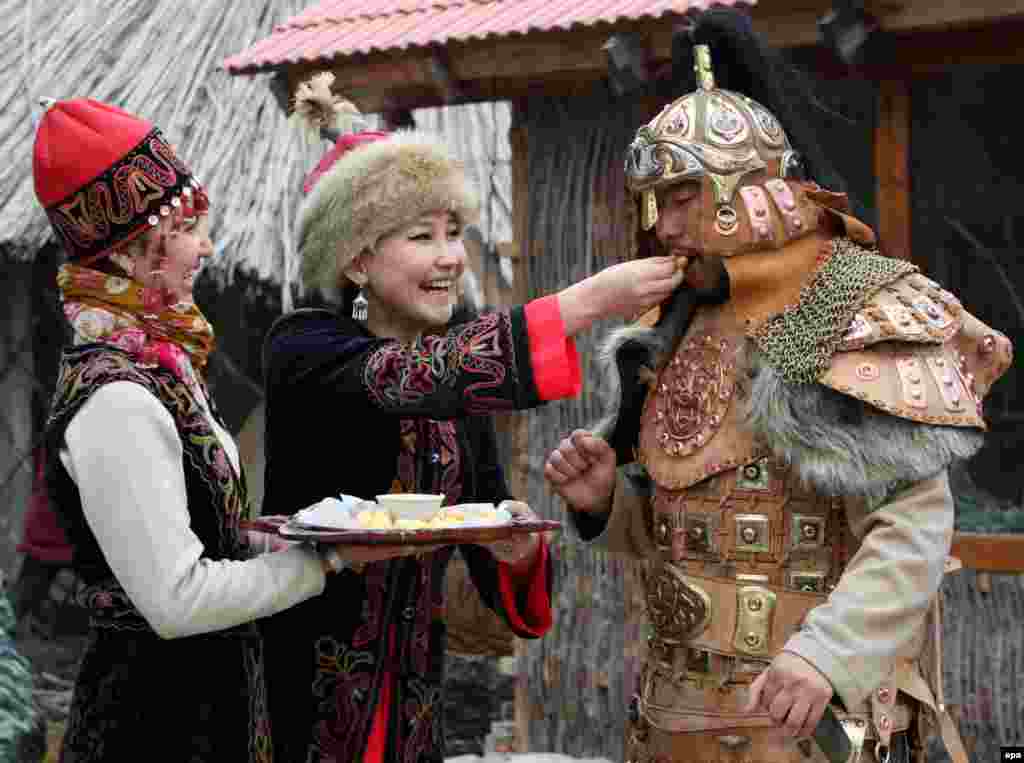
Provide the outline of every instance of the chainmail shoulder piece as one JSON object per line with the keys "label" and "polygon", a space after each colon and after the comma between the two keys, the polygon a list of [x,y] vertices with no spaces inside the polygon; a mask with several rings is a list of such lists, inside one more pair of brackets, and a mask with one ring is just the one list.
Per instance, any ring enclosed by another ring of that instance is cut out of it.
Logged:
{"label": "chainmail shoulder piece", "polygon": [[917,267],[905,261],[883,256],[875,250],[869,250],[844,237],[831,239],[822,265],[801,291],[799,303],[768,319],[750,334],[750,338],[757,346],[765,361],[787,382],[795,384],[811,384],[825,371],[856,313],[877,290],[907,275],[918,271]]}

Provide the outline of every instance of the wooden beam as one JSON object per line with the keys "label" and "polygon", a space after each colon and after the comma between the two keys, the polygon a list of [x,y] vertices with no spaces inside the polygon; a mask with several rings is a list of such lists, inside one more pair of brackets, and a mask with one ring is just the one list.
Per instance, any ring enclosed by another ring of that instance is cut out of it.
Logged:
{"label": "wooden beam", "polygon": [[1013,17],[1024,18],[1024,9],[1019,0],[971,0],[971,2],[935,2],[935,0],[909,0],[897,6],[882,6],[876,11],[883,28],[896,32],[905,30],[938,29],[973,26],[1005,21]]}
{"label": "wooden beam", "polygon": [[862,78],[877,81],[925,76],[958,67],[1024,64],[1024,47],[1015,42],[1024,36],[1024,19],[1007,19],[1002,22],[981,28],[929,31],[895,34],[886,33],[873,47],[869,60],[859,67],[847,67],[830,51],[818,45],[810,44],[789,49],[789,57],[802,67],[813,71],[815,76],[826,79]]}
{"label": "wooden beam", "polygon": [[883,251],[890,256],[912,260],[909,161],[910,105],[909,83],[906,79],[881,81],[878,96],[878,117],[875,135],[874,158],[876,181],[876,204],[878,211],[878,232]]}
{"label": "wooden beam", "polygon": [[963,533],[959,532],[954,535],[951,555],[960,559],[964,567],[980,571],[1011,573],[1024,573],[1024,533],[1011,534]]}
{"label": "wooden beam", "polygon": [[[600,24],[582,31],[561,31],[468,42],[454,42],[441,48],[406,51],[400,56],[378,53],[336,59],[332,62],[307,63],[285,66],[292,93],[298,83],[320,70],[328,68],[335,74],[334,90],[344,94],[365,112],[376,112],[391,108],[415,108],[441,105],[446,102],[470,102],[511,99],[539,93],[573,95],[580,94],[607,75],[607,54],[602,47],[614,32],[632,32],[640,35],[654,63],[670,59],[673,22],[664,19],[648,20],[615,24]],[[443,83],[439,83],[439,61],[443,62]]]}
{"label": "wooden beam", "polygon": [[[366,112],[439,106],[447,101],[462,103],[512,99],[537,95],[573,96],[585,93],[607,77],[607,55],[602,46],[614,32],[639,33],[651,55],[651,67],[655,70],[670,62],[672,31],[680,17],[599,25],[581,30],[538,33],[467,42],[454,42],[442,48],[413,49],[398,55],[380,52],[336,59],[332,62],[306,63],[285,66],[291,87],[318,70],[329,68],[336,75],[335,90],[342,92]],[[751,9],[755,27],[768,43],[778,48],[803,49],[802,61],[824,77],[863,77],[876,80],[899,79],[962,65],[1024,63],[1024,47],[1016,43],[1024,37],[1024,8],[1014,9],[1020,0],[982,0],[969,4],[927,4],[919,0],[877,0],[884,31],[876,55],[858,70],[845,67],[829,52],[818,45],[817,21],[831,6],[831,0],[800,0],[786,5],[764,2]],[[439,86],[438,59],[445,62],[443,69],[454,89]]]}
{"label": "wooden beam", "polygon": [[[875,15],[884,31],[891,34],[921,33],[1001,25],[1011,20],[1024,18],[1024,9],[1019,0],[974,0],[969,3],[934,2],[934,0],[903,0],[899,3],[888,0],[877,0],[867,3],[868,9]],[[819,44],[817,22],[832,8],[832,0],[812,0],[811,2],[789,3],[762,2],[752,8],[750,14],[756,30],[773,46],[784,48]],[[943,55],[955,62],[957,50],[932,50],[929,55]],[[1008,36],[1007,44],[1016,45],[1017,41],[1012,36]]]}

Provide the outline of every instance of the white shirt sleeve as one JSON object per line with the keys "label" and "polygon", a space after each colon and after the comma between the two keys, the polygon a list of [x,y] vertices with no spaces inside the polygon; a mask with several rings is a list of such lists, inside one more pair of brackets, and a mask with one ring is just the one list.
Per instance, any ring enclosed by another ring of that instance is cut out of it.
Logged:
{"label": "white shirt sleeve", "polygon": [[172,415],[146,388],[131,382],[115,382],[102,386],[81,408],[66,429],[61,459],[79,489],[85,517],[112,571],[137,609],[162,638],[174,638],[224,629],[278,612],[323,592],[326,578],[318,555],[310,549],[299,546],[241,561],[215,561],[201,557],[205,548],[190,526],[181,441]]}

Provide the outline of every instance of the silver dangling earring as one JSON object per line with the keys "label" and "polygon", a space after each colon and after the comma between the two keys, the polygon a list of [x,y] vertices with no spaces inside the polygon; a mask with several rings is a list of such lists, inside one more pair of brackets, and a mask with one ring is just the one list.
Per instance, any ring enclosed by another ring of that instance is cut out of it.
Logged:
{"label": "silver dangling earring", "polygon": [[365,296],[364,289],[361,287],[358,294],[352,304],[352,318],[357,321],[366,321],[368,316],[368,301]]}

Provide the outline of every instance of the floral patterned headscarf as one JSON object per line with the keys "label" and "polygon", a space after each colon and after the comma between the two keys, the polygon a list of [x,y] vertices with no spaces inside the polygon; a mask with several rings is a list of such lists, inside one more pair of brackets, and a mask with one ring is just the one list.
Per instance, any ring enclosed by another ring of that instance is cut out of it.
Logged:
{"label": "floral patterned headscarf", "polygon": [[64,312],[75,333],[77,342],[102,342],[111,344],[125,351],[141,365],[166,368],[184,381],[188,381],[186,371],[189,358],[195,370],[203,370],[215,343],[214,328],[193,302],[180,302],[171,304],[162,290],[144,286],[137,281],[73,264],[65,264],[58,272],[57,282],[62,295]]}

